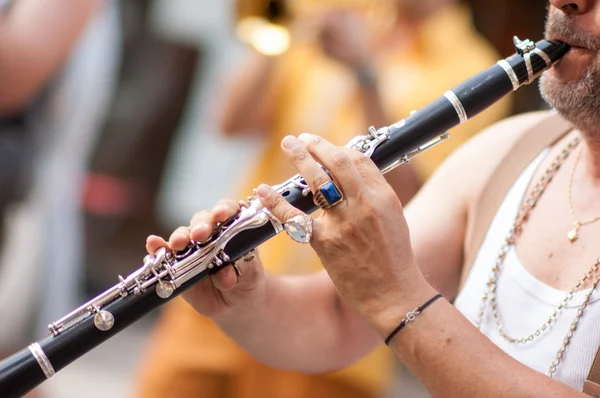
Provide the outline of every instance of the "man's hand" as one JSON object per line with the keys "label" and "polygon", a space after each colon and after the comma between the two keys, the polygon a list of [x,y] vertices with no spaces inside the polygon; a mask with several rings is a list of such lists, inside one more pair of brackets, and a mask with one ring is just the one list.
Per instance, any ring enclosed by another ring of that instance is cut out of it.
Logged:
{"label": "man's hand", "polygon": [[[237,276],[232,266],[227,266],[217,273],[198,283],[183,294],[184,298],[200,313],[205,316],[216,317],[233,312],[242,311],[259,303],[265,298],[265,285],[264,270],[256,255],[251,261],[240,261],[237,265],[241,275]],[[206,210],[196,213],[191,220],[190,225],[177,228],[171,235],[168,242],[160,237],[152,235],[147,238],[146,248],[149,254],[154,254],[162,246],[169,250],[178,251],[184,250],[190,241],[202,242],[208,240],[218,222],[224,222],[236,214],[240,209],[238,203],[232,200],[222,200],[216,204],[212,210]]]}
{"label": "man's hand", "polygon": [[[410,243],[409,232],[400,201],[379,170],[369,158],[354,150],[335,146],[324,139],[313,135],[304,134],[298,139],[290,136],[285,138],[282,144],[284,152],[315,193],[319,187],[334,180],[344,194],[344,201],[324,211],[323,215],[313,221],[313,235],[311,243],[336,287],[349,304],[384,337],[398,324],[399,314],[404,314],[432,297],[434,293],[417,267]],[[283,222],[303,213],[294,207],[267,185],[262,185],[256,190],[263,205]],[[329,174],[320,167],[319,163],[329,170]]]}
{"label": "man's hand", "polygon": [[323,24],[320,37],[320,42],[324,52],[328,56],[340,62],[355,71],[359,71],[369,65],[369,54],[366,24],[365,18],[356,13],[349,11],[337,11],[325,15],[322,20]]}

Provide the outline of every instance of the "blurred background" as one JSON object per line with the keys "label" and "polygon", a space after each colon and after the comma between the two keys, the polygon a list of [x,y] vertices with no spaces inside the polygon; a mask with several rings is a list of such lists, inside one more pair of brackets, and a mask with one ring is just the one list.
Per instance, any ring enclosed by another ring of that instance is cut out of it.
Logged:
{"label": "blurred background", "polygon": [[[140,266],[147,234],[168,236],[175,227],[188,224],[191,215],[225,197],[244,198],[258,182],[279,183],[293,174],[277,150],[282,136],[310,130],[341,145],[370,126],[389,125],[429,102],[454,85],[513,52],[512,35],[535,40],[542,38],[546,1],[432,0],[106,0],[5,0],[0,0],[0,315],[0,357],[7,356],[47,334],[46,325],[117,282],[117,275],[127,275]],[[379,351],[352,369],[330,375],[308,376],[268,369],[248,358],[210,323],[176,300],[69,366],[31,395],[37,397],[309,397],[360,397],[411,396],[408,388],[395,389],[393,380],[402,379],[402,368]],[[406,202],[449,153],[484,127],[508,115],[543,108],[536,85],[524,88],[454,132],[451,142],[424,155],[396,177],[404,187],[401,199]],[[276,273],[300,273],[318,270],[318,261],[309,253],[277,238],[261,251],[266,267]]]}

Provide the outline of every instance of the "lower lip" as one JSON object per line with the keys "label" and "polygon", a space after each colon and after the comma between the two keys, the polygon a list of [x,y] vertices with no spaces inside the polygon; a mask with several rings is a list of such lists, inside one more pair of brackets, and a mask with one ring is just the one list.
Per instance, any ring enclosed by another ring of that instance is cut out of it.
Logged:
{"label": "lower lip", "polygon": [[581,77],[587,67],[593,60],[596,54],[595,52],[585,48],[577,47],[571,47],[560,62],[553,68],[552,74],[559,76],[565,80],[575,80]]}
{"label": "lower lip", "polygon": [[593,52],[592,51],[586,48],[578,47],[571,47],[567,53],[566,55],[571,55],[569,54],[580,56],[587,54],[591,54]]}
{"label": "lower lip", "polygon": [[564,60],[579,62],[584,61],[582,60],[588,59],[594,56],[594,52],[586,48],[578,47],[571,47],[565,55],[563,59]]}

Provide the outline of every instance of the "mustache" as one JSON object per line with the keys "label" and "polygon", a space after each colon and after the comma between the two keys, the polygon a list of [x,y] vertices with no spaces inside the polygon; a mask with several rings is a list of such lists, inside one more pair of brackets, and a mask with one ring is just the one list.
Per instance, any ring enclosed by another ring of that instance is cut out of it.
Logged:
{"label": "mustache", "polygon": [[545,37],[552,39],[553,38],[559,37],[564,40],[569,44],[595,51],[600,51],[600,38],[581,31],[577,31],[574,26],[574,18],[560,13],[557,13],[553,15],[549,15],[545,27]]}

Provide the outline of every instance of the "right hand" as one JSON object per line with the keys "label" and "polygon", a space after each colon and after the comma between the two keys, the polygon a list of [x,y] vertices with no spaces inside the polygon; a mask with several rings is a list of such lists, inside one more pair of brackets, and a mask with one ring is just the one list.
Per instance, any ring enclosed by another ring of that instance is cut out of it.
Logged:
{"label": "right hand", "polygon": [[[256,253],[253,260],[249,261],[240,260],[237,264],[242,276],[238,278],[232,266],[227,266],[218,272],[199,282],[189,289],[182,295],[200,314],[211,317],[217,317],[233,311],[241,311],[256,304],[265,298],[265,279],[264,270]],[[212,210],[204,210],[197,213],[191,219],[190,226],[183,226],[176,229],[167,241],[160,237],[152,235],[147,238],[146,249],[149,254],[154,254],[158,249],[163,247],[171,251],[180,251],[186,248],[191,239],[201,243],[209,238],[217,223],[226,221],[237,213],[240,209],[239,203],[232,200],[220,200]]]}

